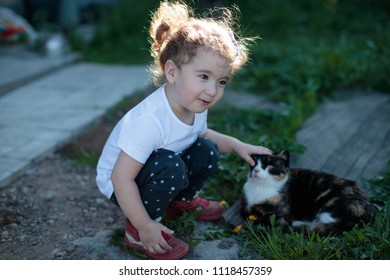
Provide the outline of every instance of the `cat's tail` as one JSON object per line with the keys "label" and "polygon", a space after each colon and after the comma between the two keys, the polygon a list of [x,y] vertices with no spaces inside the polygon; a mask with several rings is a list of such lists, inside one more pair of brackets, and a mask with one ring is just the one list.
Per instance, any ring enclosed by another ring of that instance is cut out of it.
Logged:
{"label": "cat's tail", "polygon": [[291,225],[295,231],[301,231],[305,234],[309,233],[310,232],[314,232],[319,234],[323,236],[340,234],[343,230],[341,229],[340,224],[339,222],[326,223],[322,223],[317,221],[304,221],[294,220]]}
{"label": "cat's tail", "polygon": [[318,223],[312,226],[312,230],[324,236],[331,235],[339,235],[346,231],[350,231],[351,230],[356,226],[360,227],[371,222],[373,215],[374,214],[370,211],[369,211],[363,215],[358,217],[356,216],[349,217],[349,219],[343,219],[339,221],[330,223]]}
{"label": "cat's tail", "polygon": [[338,222],[334,222],[336,223],[321,223],[317,224],[312,227],[312,231],[313,231],[323,236],[334,235],[338,235],[345,231],[344,227]]}

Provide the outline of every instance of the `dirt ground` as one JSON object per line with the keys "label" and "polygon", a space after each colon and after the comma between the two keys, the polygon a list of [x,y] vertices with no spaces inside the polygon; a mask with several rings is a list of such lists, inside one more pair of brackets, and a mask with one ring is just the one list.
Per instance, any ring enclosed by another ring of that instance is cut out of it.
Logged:
{"label": "dirt ground", "polygon": [[[73,242],[79,238],[92,237],[98,232],[109,228],[113,229],[123,227],[123,215],[114,205],[100,194],[95,183],[95,170],[89,167],[71,166],[60,154],[56,153],[37,162],[22,176],[1,191],[0,198],[0,259],[84,259],[88,257],[83,249],[87,248],[75,246]],[[99,257],[105,259],[104,255]]]}

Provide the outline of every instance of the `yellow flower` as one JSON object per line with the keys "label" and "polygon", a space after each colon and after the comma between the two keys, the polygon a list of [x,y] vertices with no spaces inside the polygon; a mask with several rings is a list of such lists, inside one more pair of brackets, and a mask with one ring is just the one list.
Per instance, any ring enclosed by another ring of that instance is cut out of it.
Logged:
{"label": "yellow flower", "polygon": [[251,221],[253,221],[257,220],[257,217],[253,215],[251,215],[247,218]]}
{"label": "yellow flower", "polygon": [[239,225],[235,227],[233,231],[236,233],[240,232],[242,228],[242,225]]}
{"label": "yellow flower", "polygon": [[225,208],[229,207],[228,206],[228,203],[227,202],[223,200],[224,201],[220,201],[219,204],[219,205],[224,207]]}

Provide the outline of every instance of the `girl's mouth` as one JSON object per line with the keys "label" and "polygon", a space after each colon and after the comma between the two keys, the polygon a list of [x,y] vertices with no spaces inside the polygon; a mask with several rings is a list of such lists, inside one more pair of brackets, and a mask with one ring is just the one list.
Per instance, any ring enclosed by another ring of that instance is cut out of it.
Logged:
{"label": "girl's mouth", "polygon": [[211,102],[212,101],[208,101],[203,99],[199,99],[199,101],[202,105],[206,106],[210,104]]}

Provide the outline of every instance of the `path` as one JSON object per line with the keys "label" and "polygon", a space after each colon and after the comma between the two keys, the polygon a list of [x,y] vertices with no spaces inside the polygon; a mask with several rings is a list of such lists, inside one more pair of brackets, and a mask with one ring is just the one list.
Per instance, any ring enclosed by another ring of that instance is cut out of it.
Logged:
{"label": "path", "polygon": [[76,64],[77,56],[71,55],[61,58],[55,57],[51,58],[28,52],[6,52],[4,50],[0,52],[0,92],[4,93],[0,96],[0,188],[5,186],[25,169],[32,161],[53,151],[80,133],[82,129],[94,122],[99,118],[112,106],[119,102],[122,98],[147,85],[147,74],[144,66],[132,66],[104,65],[81,62]]}
{"label": "path", "polygon": [[352,93],[342,92],[338,94],[346,99],[328,102],[319,108],[300,130],[297,135],[297,142],[303,144],[307,148],[304,154],[294,158],[292,166],[322,170],[349,179],[360,181],[374,177],[386,167],[386,163],[390,158],[390,95],[376,92],[362,91],[356,91]]}

